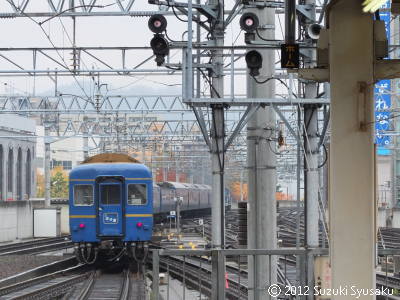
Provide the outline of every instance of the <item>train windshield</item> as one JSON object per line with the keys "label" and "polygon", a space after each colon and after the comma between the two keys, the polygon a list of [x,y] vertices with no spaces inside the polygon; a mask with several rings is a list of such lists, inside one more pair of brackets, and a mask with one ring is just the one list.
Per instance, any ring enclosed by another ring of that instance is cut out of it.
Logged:
{"label": "train windshield", "polygon": [[147,202],[147,185],[145,184],[129,184],[128,187],[128,205],[145,205]]}
{"label": "train windshield", "polygon": [[118,184],[105,184],[100,186],[101,188],[101,203],[105,205],[116,205],[120,204],[121,192],[120,185]]}
{"label": "train windshield", "polygon": [[77,206],[89,206],[93,205],[93,186],[91,185],[75,185],[74,188],[74,205]]}

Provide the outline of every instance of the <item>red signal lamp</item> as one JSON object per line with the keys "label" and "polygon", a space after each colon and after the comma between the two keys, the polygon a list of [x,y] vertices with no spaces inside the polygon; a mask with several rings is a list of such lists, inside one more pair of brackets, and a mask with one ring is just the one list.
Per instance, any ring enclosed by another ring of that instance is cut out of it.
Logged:
{"label": "red signal lamp", "polygon": [[255,14],[251,12],[247,12],[243,14],[242,15],[239,22],[240,24],[241,29],[245,31],[246,33],[250,33],[256,31],[259,26],[259,20],[256,14]]}
{"label": "red signal lamp", "polygon": [[80,222],[79,227],[80,229],[84,229],[86,227],[85,224],[81,223]]}
{"label": "red signal lamp", "polygon": [[143,223],[141,222],[137,222],[137,224],[136,224],[138,228],[139,228],[143,227]]}
{"label": "red signal lamp", "polygon": [[159,14],[154,14],[156,15],[152,15],[148,21],[148,26],[150,30],[154,33],[159,34],[166,30],[167,26],[167,21],[165,17],[163,15]]}

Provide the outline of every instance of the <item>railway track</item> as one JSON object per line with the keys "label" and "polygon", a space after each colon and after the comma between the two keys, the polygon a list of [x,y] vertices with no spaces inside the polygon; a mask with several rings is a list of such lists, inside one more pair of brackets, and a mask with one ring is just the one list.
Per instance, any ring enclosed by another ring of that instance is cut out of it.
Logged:
{"label": "railway track", "polygon": [[34,254],[38,254],[46,252],[54,251],[68,248],[73,247],[73,244],[69,237],[58,237],[56,238],[49,238],[18,243],[14,243],[0,246],[0,256],[11,255]]}
{"label": "railway track", "polygon": [[[298,223],[297,217],[300,221],[299,234],[300,245],[304,247],[304,215],[303,211],[297,212],[296,208],[278,208],[278,235],[281,247],[296,247],[296,230]],[[400,229],[388,228],[380,228],[378,236],[378,243],[379,249],[400,249]],[[239,271],[231,266],[227,266],[228,275],[231,286],[235,287],[237,294],[232,296],[232,299],[237,299],[246,294],[245,290],[247,285],[247,271],[243,270]],[[287,280],[289,280],[284,285],[295,284],[295,276],[293,276],[295,265],[293,258],[280,258],[280,267],[278,270],[278,276],[279,282],[283,284]],[[238,216],[237,210],[227,211],[227,243],[230,247],[237,248]],[[390,274],[383,274],[377,273],[377,287],[385,286],[396,289],[400,289],[400,278],[394,276]],[[208,266],[201,277],[193,272],[193,280],[190,274],[186,279],[194,287],[196,279],[202,283],[202,288],[206,295],[211,286],[210,282],[205,281]],[[323,225],[320,221],[320,246],[324,245],[325,249],[329,247],[328,239]],[[211,220],[210,216],[203,217],[205,226],[204,231],[206,237],[211,240]],[[182,266],[171,267],[172,275],[177,278],[182,278],[182,275],[178,272],[182,272]],[[166,262],[160,259],[160,265],[166,268]],[[188,267],[187,272],[191,273],[191,268],[195,268],[196,264]],[[199,234],[201,229],[197,224],[196,230]],[[174,261],[171,257],[171,263],[179,263]],[[203,261],[203,266],[208,263]],[[288,277],[286,273],[290,273]],[[281,261],[286,259],[286,262]]]}
{"label": "railway track", "polygon": [[66,296],[65,299],[90,300],[106,299],[127,300],[129,299],[134,300],[141,300],[145,299],[145,283],[142,277],[127,269],[122,272],[116,273],[108,273],[102,270],[93,271],[87,280],[82,284],[81,288],[73,293]]}
{"label": "railway track", "polygon": [[145,300],[145,282],[142,275],[134,272],[128,269],[121,270],[119,266],[116,270],[114,265],[96,268],[94,267],[80,264],[73,267],[67,268],[48,274],[36,277],[14,284],[4,287],[0,289],[0,299],[19,299],[67,299],[90,300],[106,299],[110,300],[114,299],[119,300]]}
{"label": "railway track", "polygon": [[[304,211],[297,212],[296,208],[277,208],[278,215],[277,219],[278,225],[278,238],[280,242],[280,246],[287,248],[296,246],[296,232],[299,231],[299,237],[300,247],[304,247]],[[379,229],[378,234],[378,249],[400,249],[400,228],[392,228],[384,227]],[[238,214],[237,210],[229,210],[226,215],[226,243],[228,247],[237,248],[237,232],[239,231],[238,220]],[[327,248],[329,247],[328,239],[325,232],[322,222],[320,222],[320,236],[319,241],[320,247]],[[205,236],[211,241],[211,216],[204,216],[204,227]],[[300,222],[299,230],[297,230],[297,220],[298,216]],[[200,234],[200,226],[196,229]]]}
{"label": "railway track", "polygon": [[0,299],[53,299],[63,295],[73,288],[77,284],[85,280],[88,275],[87,271],[87,266],[83,265],[77,265],[72,267],[66,268],[49,274],[37,276],[30,279],[7,286],[0,289]]}

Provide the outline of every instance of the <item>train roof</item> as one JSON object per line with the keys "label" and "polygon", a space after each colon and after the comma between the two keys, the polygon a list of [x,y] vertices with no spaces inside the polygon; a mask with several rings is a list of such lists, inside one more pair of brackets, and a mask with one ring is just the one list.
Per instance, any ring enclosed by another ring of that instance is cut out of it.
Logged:
{"label": "train roof", "polygon": [[83,164],[96,163],[140,163],[139,161],[132,157],[128,155],[119,153],[103,153],[96,155],[87,158],[81,163]]}
{"label": "train roof", "polygon": [[162,182],[157,184],[159,185],[159,186],[168,188],[179,189],[206,189],[204,190],[211,189],[211,188],[209,185],[199,184],[181,183],[179,182]]}
{"label": "train roof", "polygon": [[80,165],[72,169],[69,175],[70,180],[77,179],[94,179],[99,176],[123,176],[127,178],[138,179],[152,179],[152,175],[151,172],[145,165],[136,163],[89,163]]}

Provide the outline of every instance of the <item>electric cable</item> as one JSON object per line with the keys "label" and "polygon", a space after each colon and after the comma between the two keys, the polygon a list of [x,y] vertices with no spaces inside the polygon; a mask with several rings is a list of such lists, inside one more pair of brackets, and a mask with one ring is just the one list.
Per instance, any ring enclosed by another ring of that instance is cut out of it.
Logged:
{"label": "electric cable", "polygon": [[277,42],[280,40],[270,39],[266,39],[262,37],[259,33],[258,27],[256,30],[257,37],[258,36],[261,40],[269,42],[275,41],[273,42]]}
{"label": "electric cable", "polygon": [[322,168],[327,162],[328,158],[328,154],[325,144],[322,144],[324,150],[325,158],[324,156],[324,160],[319,166],[318,164],[318,168]]}
{"label": "electric cable", "polygon": [[86,92],[77,79],[75,75],[67,66],[67,62],[65,60],[61,55],[57,49],[57,48],[53,42],[50,37],[41,25],[34,19],[24,12],[18,7],[14,5],[14,3],[9,0],[6,0],[9,4],[15,8],[15,10],[19,11],[19,12],[27,17],[41,28],[42,31],[52,46],[55,50],[57,54],[64,63],[64,67],[68,70],[69,70],[72,76],[76,82],[79,87],[83,92],[87,98],[87,99],[84,100],[89,103],[93,104],[93,102],[89,100],[90,98]]}
{"label": "electric cable", "polygon": [[[274,77],[270,77],[263,81],[259,81],[255,76],[252,76],[256,83],[260,84],[264,84],[273,79],[277,80],[278,81],[285,86],[288,90],[289,92],[290,88],[289,87],[282,79]],[[293,91],[292,93],[295,98],[299,98],[298,97]]]}

